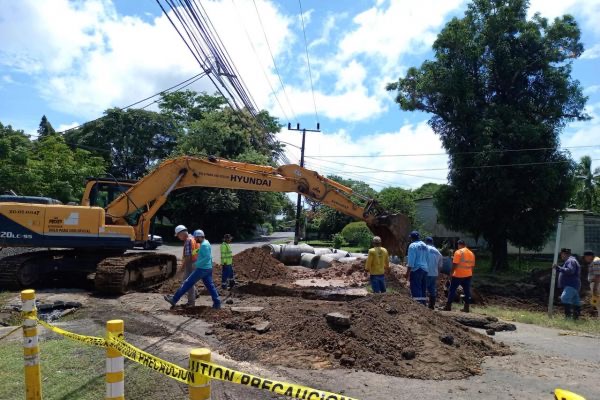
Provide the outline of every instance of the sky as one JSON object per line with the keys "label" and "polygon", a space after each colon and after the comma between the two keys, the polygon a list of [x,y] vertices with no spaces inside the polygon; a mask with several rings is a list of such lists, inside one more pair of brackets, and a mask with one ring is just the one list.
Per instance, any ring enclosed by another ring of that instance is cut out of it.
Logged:
{"label": "sky", "polygon": [[[306,133],[306,166],[326,175],[331,174],[367,181],[376,191],[388,186],[415,188],[427,182],[446,183],[447,160],[438,138],[427,124],[430,115],[419,112],[402,112],[394,101],[394,94],[385,90],[385,85],[398,79],[410,67],[432,58],[431,46],[441,28],[453,17],[463,15],[468,1],[461,0],[301,0],[314,89],[313,102],[299,2],[295,0],[210,0],[202,3],[257,105],[267,110],[287,126],[287,121],[313,130],[320,121],[321,133]],[[34,135],[42,115],[46,115],[55,128],[60,131],[101,116],[105,109],[130,104],[196,75],[202,71],[154,0],[97,0],[79,1],[57,0],[0,0],[0,122]],[[573,74],[580,82],[589,98],[587,109],[592,121],[572,123],[561,135],[561,145],[570,150],[574,158],[591,155],[597,168],[600,164],[600,0],[531,0],[530,15],[537,11],[549,19],[567,13],[575,16],[580,25],[585,52],[574,64]],[[283,128],[277,137],[288,144],[286,153],[292,162],[299,162],[300,133]],[[214,93],[214,88],[205,77],[189,88]]]}

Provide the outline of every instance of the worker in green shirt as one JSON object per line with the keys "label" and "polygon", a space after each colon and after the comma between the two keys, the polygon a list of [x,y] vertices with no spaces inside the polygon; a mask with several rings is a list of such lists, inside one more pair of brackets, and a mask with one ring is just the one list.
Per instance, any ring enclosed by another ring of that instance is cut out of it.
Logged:
{"label": "worker in green shirt", "polygon": [[235,285],[233,267],[233,256],[230,244],[233,238],[230,234],[224,234],[223,242],[220,247],[221,256],[222,272],[222,289],[231,289]]}

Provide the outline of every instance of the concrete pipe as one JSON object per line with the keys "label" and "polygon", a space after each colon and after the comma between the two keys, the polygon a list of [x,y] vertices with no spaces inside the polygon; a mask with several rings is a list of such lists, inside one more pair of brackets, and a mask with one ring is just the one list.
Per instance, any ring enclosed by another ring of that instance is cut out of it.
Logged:
{"label": "concrete pipe", "polygon": [[351,263],[359,259],[356,257],[343,257],[337,260],[338,261],[344,263]]}
{"label": "concrete pipe", "polygon": [[308,268],[315,269],[319,259],[319,256],[309,253],[302,253],[300,263],[301,266]]}
{"label": "concrete pipe", "polygon": [[281,245],[281,257],[279,260],[286,265],[299,265],[301,259],[302,253],[314,254],[314,248],[310,246],[306,245]]}
{"label": "concrete pipe", "polygon": [[282,259],[281,258],[281,247],[283,246],[276,244],[266,244],[262,246],[263,249],[267,249],[270,252],[271,256],[278,260]]}
{"label": "concrete pipe", "polygon": [[331,254],[335,252],[335,249],[329,248],[314,248],[314,254],[317,255]]}
{"label": "concrete pipe", "polygon": [[318,262],[316,264],[316,269],[320,269],[329,268],[331,265],[332,261],[337,260],[338,260],[345,257],[345,255],[341,253],[334,253],[332,254],[327,254],[319,256]]}

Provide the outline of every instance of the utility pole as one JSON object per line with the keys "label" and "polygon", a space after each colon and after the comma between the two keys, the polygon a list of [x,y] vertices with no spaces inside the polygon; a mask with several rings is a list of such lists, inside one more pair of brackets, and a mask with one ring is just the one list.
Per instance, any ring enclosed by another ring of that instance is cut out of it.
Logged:
{"label": "utility pole", "polygon": [[548,316],[551,317],[553,316],[554,300],[554,296],[556,280],[556,270],[553,266],[558,264],[558,258],[560,250],[561,231],[562,225],[564,219],[562,215],[560,215],[558,220],[556,236],[554,254],[552,271],[551,276],[551,283],[548,304]]}
{"label": "utility pole", "polygon": [[[302,141],[301,152],[300,167],[304,167],[304,162],[305,142],[306,132],[320,132],[320,123],[317,123],[317,128],[314,130],[303,128],[301,130],[299,122],[296,124],[296,128],[292,128],[291,123],[288,123],[288,130],[293,131],[302,131]],[[298,245],[300,236],[300,222],[302,206],[302,197],[300,193],[298,193],[297,201],[296,218],[295,229],[294,244]]]}

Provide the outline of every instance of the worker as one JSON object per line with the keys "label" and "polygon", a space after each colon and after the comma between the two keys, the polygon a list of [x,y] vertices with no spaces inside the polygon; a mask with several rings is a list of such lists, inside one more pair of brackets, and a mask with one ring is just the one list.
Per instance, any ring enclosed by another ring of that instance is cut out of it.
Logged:
{"label": "worker", "polygon": [[565,318],[570,319],[568,318],[578,319],[581,311],[581,305],[579,292],[581,288],[581,282],[580,278],[581,272],[581,268],[579,263],[575,257],[571,254],[571,249],[567,248],[562,248],[560,254],[561,260],[564,261],[563,266],[553,265],[559,273],[558,284],[558,288],[563,289],[563,291],[560,297],[561,302],[564,306]]}
{"label": "worker", "polygon": [[426,237],[425,240],[428,250],[428,263],[427,286],[427,293],[429,300],[428,307],[433,310],[435,306],[437,298],[437,281],[440,270],[441,271],[443,263],[443,258],[441,253],[434,245],[433,237]]}
{"label": "worker", "polygon": [[588,267],[588,282],[590,283],[590,287],[591,301],[592,305],[596,307],[597,311],[597,315],[600,319],[600,257],[596,257],[594,252],[591,250],[585,250],[583,258]]}
{"label": "worker", "polygon": [[[188,229],[183,225],[178,225],[175,229],[175,236],[180,240],[184,242],[183,247],[182,264],[182,268],[184,272],[184,280],[190,276],[194,270],[194,262],[197,258],[198,244],[192,235],[188,234]],[[195,306],[196,292],[195,287],[193,286],[187,291],[187,302],[186,306],[192,307]]]}
{"label": "worker", "polygon": [[375,236],[372,240],[373,247],[369,250],[365,267],[370,275],[370,281],[373,293],[386,293],[385,278],[385,272],[390,270],[389,261],[389,256],[387,250],[382,247],[382,241],[379,236]]}
{"label": "worker", "polygon": [[416,301],[426,306],[426,292],[428,269],[428,262],[429,252],[426,244],[420,240],[420,233],[414,230],[410,235],[411,244],[409,245],[408,252],[408,263],[406,275],[406,279],[410,282],[410,289],[412,298]]}
{"label": "worker", "polygon": [[457,290],[460,285],[462,287],[464,294],[464,303],[463,312],[470,312],[471,294],[471,284],[473,272],[473,268],[475,267],[475,256],[471,250],[466,247],[465,241],[461,239],[457,241],[457,245],[458,249],[455,251],[452,262],[451,279],[447,302],[444,311],[451,311],[451,306]]}
{"label": "worker", "polygon": [[164,299],[171,304],[171,308],[175,307],[175,306],[184,293],[196,284],[200,280],[202,280],[212,299],[214,309],[219,309],[221,305],[219,295],[213,281],[212,274],[212,261],[211,246],[208,240],[205,239],[205,233],[201,230],[194,232],[199,241],[200,246],[198,254],[198,258],[195,263],[195,268],[192,274],[187,278],[185,280],[181,286],[173,296],[165,295]]}
{"label": "worker", "polygon": [[233,263],[233,256],[232,251],[230,245],[233,239],[232,235],[228,234],[224,234],[223,241],[220,247],[222,270],[222,289],[232,289],[235,284],[234,278]]}

